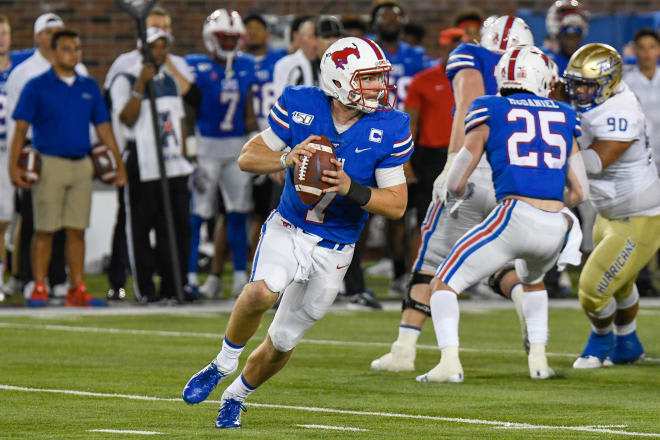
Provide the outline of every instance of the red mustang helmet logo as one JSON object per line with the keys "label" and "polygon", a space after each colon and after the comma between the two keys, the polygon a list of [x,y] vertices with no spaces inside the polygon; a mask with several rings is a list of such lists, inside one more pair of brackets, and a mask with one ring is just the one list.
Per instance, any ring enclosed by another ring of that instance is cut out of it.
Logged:
{"label": "red mustang helmet logo", "polygon": [[336,67],[344,70],[344,66],[348,63],[348,56],[353,55],[359,59],[360,55],[357,47],[353,42],[353,47],[347,47],[341,50],[336,51],[330,54],[329,55],[334,62]]}

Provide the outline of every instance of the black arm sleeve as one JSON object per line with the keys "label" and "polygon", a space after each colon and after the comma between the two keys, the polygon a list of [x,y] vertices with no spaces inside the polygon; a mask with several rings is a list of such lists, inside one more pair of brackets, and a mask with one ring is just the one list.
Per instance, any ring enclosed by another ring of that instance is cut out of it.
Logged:
{"label": "black arm sleeve", "polygon": [[184,102],[189,105],[197,109],[198,109],[201,103],[202,98],[202,94],[200,88],[195,84],[191,84],[189,91],[183,97]]}

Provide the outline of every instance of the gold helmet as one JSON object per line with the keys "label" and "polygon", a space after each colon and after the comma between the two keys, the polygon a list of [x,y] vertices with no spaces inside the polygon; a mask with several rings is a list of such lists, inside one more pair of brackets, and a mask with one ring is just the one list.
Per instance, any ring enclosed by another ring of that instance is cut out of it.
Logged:
{"label": "gold helmet", "polygon": [[[591,43],[582,47],[572,55],[564,73],[566,92],[572,105],[579,111],[584,112],[604,102],[616,93],[621,82],[623,61],[618,52],[611,46],[600,43]],[[578,88],[582,89],[578,93]]]}

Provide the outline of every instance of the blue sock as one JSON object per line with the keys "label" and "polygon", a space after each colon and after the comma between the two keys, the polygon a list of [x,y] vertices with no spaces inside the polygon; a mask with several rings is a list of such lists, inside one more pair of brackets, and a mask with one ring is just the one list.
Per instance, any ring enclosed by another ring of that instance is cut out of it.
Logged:
{"label": "blue sock", "polygon": [[199,252],[198,251],[199,246],[200,242],[200,231],[203,220],[200,216],[191,213],[189,216],[189,221],[191,232],[190,252],[188,264],[188,273],[197,273],[197,265]]}
{"label": "blue sock", "polygon": [[232,258],[234,267],[234,271],[246,271],[247,244],[247,234],[246,227],[248,216],[248,214],[240,213],[227,213],[227,238],[232,251]]}

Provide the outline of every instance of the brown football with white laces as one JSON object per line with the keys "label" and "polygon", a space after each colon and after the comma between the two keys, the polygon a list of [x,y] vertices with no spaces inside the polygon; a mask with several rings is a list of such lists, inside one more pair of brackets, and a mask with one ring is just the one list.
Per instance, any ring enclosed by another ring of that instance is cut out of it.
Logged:
{"label": "brown football with white laces", "polygon": [[39,180],[41,171],[41,159],[39,151],[30,146],[26,146],[21,151],[18,162],[18,165],[25,173],[26,178],[30,184],[32,184]]}
{"label": "brown football with white laces", "polygon": [[118,165],[110,149],[105,144],[98,144],[93,147],[91,153],[94,169],[94,177],[106,183],[113,184],[116,178]]}
{"label": "brown football with white laces", "polygon": [[331,186],[321,180],[324,170],[336,171],[336,166],[329,160],[336,159],[333,145],[326,136],[321,136],[321,139],[308,144],[316,150],[310,157],[303,156],[300,165],[296,165],[294,171],[294,184],[298,195],[303,203],[307,205],[318,203],[323,196],[323,190]]}

